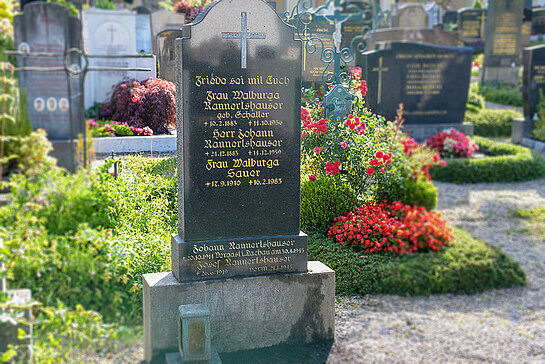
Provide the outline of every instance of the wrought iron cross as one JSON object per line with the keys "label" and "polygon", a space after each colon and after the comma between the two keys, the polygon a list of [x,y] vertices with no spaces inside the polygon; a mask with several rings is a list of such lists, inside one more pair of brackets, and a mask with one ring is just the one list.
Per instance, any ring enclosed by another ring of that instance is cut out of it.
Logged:
{"label": "wrought iron cross", "polygon": [[247,13],[242,11],[241,16],[241,32],[222,32],[222,39],[241,39],[241,68],[246,70],[247,66],[247,39],[266,39],[266,33],[248,33],[247,24]]}

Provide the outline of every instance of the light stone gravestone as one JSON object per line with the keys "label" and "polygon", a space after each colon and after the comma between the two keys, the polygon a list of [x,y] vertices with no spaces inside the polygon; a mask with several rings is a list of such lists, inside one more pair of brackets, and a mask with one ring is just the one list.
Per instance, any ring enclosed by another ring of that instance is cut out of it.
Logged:
{"label": "light stone gravestone", "polygon": [[[136,23],[136,13],[127,11],[115,11],[96,9],[85,9],[82,13],[84,47],[88,54],[97,55],[136,55],[136,35],[135,31]],[[112,71],[90,72],[87,76],[85,82],[85,108],[91,107],[94,102],[104,102],[107,94],[111,91],[112,87],[127,77],[139,80],[156,77],[156,63],[136,58],[115,58],[111,59],[103,58],[89,58],[89,65],[93,67],[118,67],[123,68],[134,67],[151,68],[151,71]]]}
{"label": "light stone gravestone", "polygon": [[150,14],[137,14],[135,18],[135,25],[136,49],[137,53],[152,54],[152,40],[151,31]]}
{"label": "light stone gravestone", "polygon": [[428,28],[429,22],[429,16],[425,9],[425,6],[420,4],[403,4],[397,8],[392,17],[392,24],[394,28],[414,28],[412,29]]}
{"label": "light stone gravestone", "polygon": [[374,50],[378,43],[384,42],[401,41],[406,41],[416,43],[421,43],[446,46],[458,46],[459,40],[459,33],[451,31],[438,29],[423,29],[393,28],[391,29],[380,29],[375,32],[369,41],[368,51]]}
{"label": "light stone gravestone", "polygon": [[159,57],[159,53],[157,43],[157,37],[159,33],[165,30],[173,30],[180,29],[185,23],[185,14],[171,12],[166,10],[160,10],[151,14],[151,30],[152,44],[153,54]]}
{"label": "light stone gravestone", "polygon": [[299,231],[300,199],[300,101],[302,58],[302,42],[295,40],[295,29],[284,23],[272,7],[259,0],[222,0],[208,6],[199,22],[184,26],[182,38],[176,41],[177,70],[178,140],[178,233],[171,238],[172,272],[144,274],[144,304],[145,358],[148,362],[159,360],[166,353],[176,351],[180,340],[176,322],[180,305],[205,304],[210,312],[211,342],[220,353],[267,347],[283,343],[334,339],[334,272],[320,262],[307,262],[307,236]]}
{"label": "light stone gravestone", "polygon": [[[55,141],[66,141],[71,137],[70,128],[70,112],[76,120],[80,120],[82,105],[82,96],[79,92],[80,88],[80,78],[68,77],[65,71],[56,72],[38,72],[26,71],[18,73],[20,89],[26,91],[28,99],[27,109],[34,129],[41,128],[46,130],[49,139]],[[15,43],[18,50],[29,52],[57,53],[62,54],[70,48],[80,48],[81,25],[78,19],[69,15],[67,8],[61,5],[39,2],[26,5],[23,14],[17,15],[14,19]],[[64,67],[64,57],[42,57],[29,55],[29,57],[18,56],[17,61],[19,67]],[[73,137],[82,132],[78,125],[74,125]],[[68,63],[80,63],[72,54],[68,58]],[[68,82],[70,82],[71,96],[68,91]]]}
{"label": "light stone gravestone", "polygon": [[508,83],[514,85],[518,85],[518,76],[521,63],[522,48],[521,45],[521,35],[524,0],[495,0],[489,4],[486,22],[484,56],[482,74],[482,81],[487,81],[491,80]]}

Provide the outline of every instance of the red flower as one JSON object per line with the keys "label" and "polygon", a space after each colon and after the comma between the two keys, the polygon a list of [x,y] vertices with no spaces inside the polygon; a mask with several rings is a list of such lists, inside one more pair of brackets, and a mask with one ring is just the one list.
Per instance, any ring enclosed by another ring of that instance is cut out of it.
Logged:
{"label": "red flower", "polygon": [[348,147],[348,143],[345,141],[344,141],[340,143],[340,146],[344,149],[346,149]]}
{"label": "red flower", "polygon": [[314,151],[316,154],[320,154],[322,150],[323,149],[319,147],[315,147],[314,150]]}
{"label": "red flower", "polygon": [[375,172],[373,168],[368,168],[367,171],[366,171],[368,175],[371,175]]}
{"label": "red flower", "polygon": [[377,151],[375,154],[375,157],[378,158],[382,158],[384,155],[385,154],[381,151]]}
{"label": "red flower", "polygon": [[310,181],[315,181],[316,180],[316,176],[314,175],[310,175],[309,178]]}
{"label": "red flower", "polygon": [[340,166],[340,162],[338,159],[335,163],[327,162],[326,167],[326,174],[329,175],[335,175],[339,173],[339,169],[337,168]]}

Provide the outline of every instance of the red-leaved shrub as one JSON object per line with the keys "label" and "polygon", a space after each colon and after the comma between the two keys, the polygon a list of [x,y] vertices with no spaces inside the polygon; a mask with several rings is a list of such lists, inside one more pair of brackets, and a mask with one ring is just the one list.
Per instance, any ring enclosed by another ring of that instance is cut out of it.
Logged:
{"label": "red-leaved shrub", "polygon": [[174,127],[176,122],[176,88],[174,83],[160,79],[150,79],[143,81],[129,80],[120,82],[112,88],[111,95],[109,101],[105,102],[98,113],[98,118],[102,120],[115,120],[119,122],[126,122],[131,127],[141,129],[148,127],[152,129],[154,134],[167,133],[169,128]]}
{"label": "red-leaved shrub", "polygon": [[398,201],[389,204],[385,200],[381,203],[368,202],[364,207],[358,207],[344,215],[334,218],[335,222],[328,233],[329,238],[343,245],[349,246],[356,250],[366,253],[372,253],[382,251],[400,253],[406,253],[430,251],[439,251],[441,247],[448,244],[452,239],[451,229],[446,225],[446,221],[442,219],[440,213],[431,212],[420,206],[410,206]]}

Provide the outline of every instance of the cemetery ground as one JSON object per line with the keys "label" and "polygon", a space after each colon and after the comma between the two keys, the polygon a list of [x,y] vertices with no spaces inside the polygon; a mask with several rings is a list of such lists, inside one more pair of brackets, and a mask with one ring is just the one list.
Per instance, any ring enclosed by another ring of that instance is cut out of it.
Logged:
{"label": "cemetery ground", "polygon": [[[337,256],[321,251],[327,262],[337,272],[337,282],[336,327],[336,342],[285,348],[279,352],[265,349],[222,357],[225,362],[286,362],[293,358],[302,363],[327,362],[508,362],[539,361],[545,358],[543,325],[545,318],[545,257],[542,248],[545,238],[543,230],[545,193],[545,179],[515,183],[459,184],[434,182],[439,191],[437,208],[453,227],[461,228],[480,240],[475,240],[462,231],[456,232],[457,240],[472,246],[470,251],[441,258],[443,264],[434,267],[439,282],[429,275],[429,266],[419,266],[418,259],[406,258],[407,264],[394,273],[402,276],[389,294],[381,294],[378,285],[388,281],[369,265],[353,262],[361,256],[344,251]],[[173,159],[130,158],[122,161],[125,174],[116,180],[104,175],[94,180],[82,172],[74,178],[48,173],[36,185],[23,177],[13,192],[12,205],[25,201],[16,217],[18,227],[14,233],[33,245],[34,252],[14,269],[22,287],[32,287],[34,296],[46,306],[35,310],[39,317],[35,325],[35,353],[40,362],[68,361],[125,363],[142,361],[143,353],[140,320],[138,277],[140,272],[168,270],[168,246],[164,242],[175,228],[175,209],[168,206],[176,185],[173,175]],[[426,285],[440,284],[433,289],[441,289],[441,276],[461,266],[467,268],[468,280],[458,282],[450,294],[403,297],[413,289],[427,289]],[[508,256],[520,264],[526,275],[526,286],[474,292],[472,287],[483,287],[478,280],[491,281],[498,286],[520,285],[525,280],[517,266],[497,250],[487,248],[482,241],[499,248]],[[108,231],[98,232],[93,229],[103,216],[114,211],[117,234]],[[309,242],[309,255],[320,255],[320,246],[333,247],[327,238],[312,236]],[[101,191],[117,202],[116,208],[108,211],[99,207],[112,206],[85,186],[102,184]],[[114,267],[114,258],[102,259],[99,254],[125,259],[124,267]],[[515,279],[511,282],[494,281],[494,276]],[[88,309],[102,311],[102,316],[85,310],[79,304]],[[33,201],[28,201],[29,192],[38,193]],[[56,181],[51,187],[44,186],[47,181]],[[78,222],[84,215],[86,223]],[[106,160],[105,169],[112,163]],[[103,318],[111,324],[102,324]]]}

